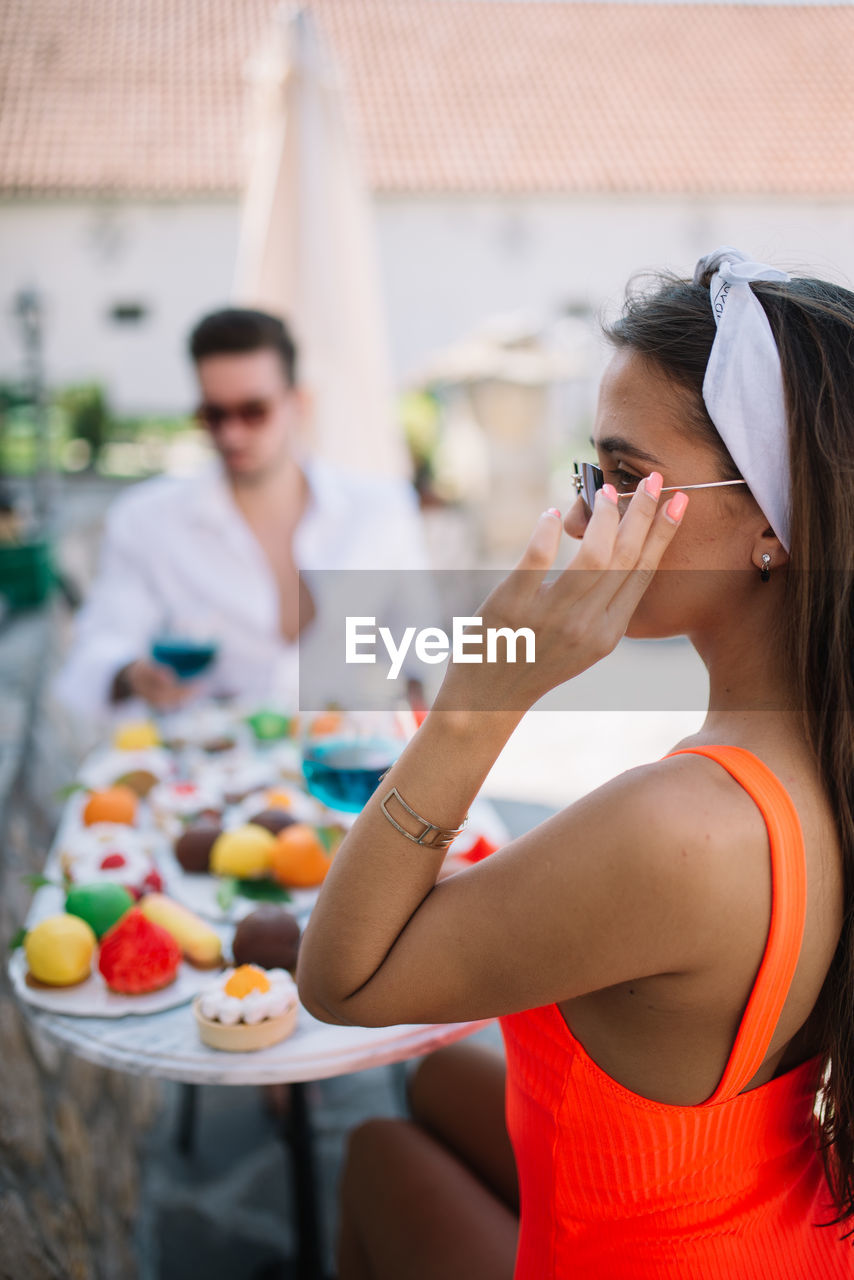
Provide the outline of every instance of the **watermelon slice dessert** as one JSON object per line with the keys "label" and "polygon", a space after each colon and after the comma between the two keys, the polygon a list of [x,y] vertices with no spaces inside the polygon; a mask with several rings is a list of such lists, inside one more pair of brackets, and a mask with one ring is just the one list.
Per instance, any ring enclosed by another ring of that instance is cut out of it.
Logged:
{"label": "watermelon slice dessert", "polygon": [[137,906],[127,911],[102,939],[98,965],[100,973],[111,990],[128,995],[144,994],[162,989],[175,981],[182,958],[181,947],[168,931],[147,918]]}

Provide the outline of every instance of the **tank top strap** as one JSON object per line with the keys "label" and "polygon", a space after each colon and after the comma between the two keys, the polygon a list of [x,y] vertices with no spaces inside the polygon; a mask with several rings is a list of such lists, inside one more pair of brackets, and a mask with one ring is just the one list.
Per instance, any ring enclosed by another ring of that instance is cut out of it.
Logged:
{"label": "tank top strap", "polygon": [[720,763],[752,797],[762,813],[769,835],[772,877],[771,919],[764,953],[725,1068],[716,1090],[701,1106],[724,1101],[739,1093],[757,1072],[767,1052],[796,969],[804,931],[806,908],[806,858],[802,827],[791,796],[780,780],[761,759],[748,749],[730,745],[709,745],[676,749],[663,758],[684,753],[702,754]]}

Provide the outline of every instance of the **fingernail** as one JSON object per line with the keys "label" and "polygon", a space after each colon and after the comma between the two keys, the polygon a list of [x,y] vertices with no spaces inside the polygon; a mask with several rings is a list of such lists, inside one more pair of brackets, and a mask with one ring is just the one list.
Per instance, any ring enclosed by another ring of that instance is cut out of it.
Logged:
{"label": "fingernail", "polygon": [[560,519],[561,518],[561,512],[556,508],[552,507],[543,511],[542,515],[551,515],[555,516]]}
{"label": "fingernail", "polygon": [[662,475],[654,470],[646,478],[644,484],[645,492],[654,499],[657,500],[660,495],[662,484]]}
{"label": "fingernail", "polygon": [[614,486],[606,483],[602,487],[601,492],[611,501],[616,505],[618,500],[617,497],[617,492]]}
{"label": "fingernail", "polygon": [[669,501],[665,509],[665,515],[674,521],[678,521],[682,516],[689,500],[687,495],[679,490]]}

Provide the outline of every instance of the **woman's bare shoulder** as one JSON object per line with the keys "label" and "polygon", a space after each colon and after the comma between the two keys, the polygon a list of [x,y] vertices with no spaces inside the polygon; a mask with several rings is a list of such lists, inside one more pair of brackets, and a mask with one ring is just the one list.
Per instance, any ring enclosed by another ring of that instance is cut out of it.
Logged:
{"label": "woman's bare shoulder", "polygon": [[625,770],[589,793],[563,813],[582,812],[588,806],[620,814],[621,823],[629,835],[647,829],[672,838],[668,843],[678,843],[679,838],[695,843],[699,835],[704,842],[727,844],[735,834],[745,834],[744,822],[755,831],[762,831],[764,821],[754,801],[741,785],[717,762],[704,755],[694,752],[665,756]]}

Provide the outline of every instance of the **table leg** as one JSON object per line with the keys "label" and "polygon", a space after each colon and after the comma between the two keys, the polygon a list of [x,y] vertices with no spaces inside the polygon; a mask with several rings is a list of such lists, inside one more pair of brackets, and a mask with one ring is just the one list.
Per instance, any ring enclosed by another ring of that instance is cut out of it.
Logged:
{"label": "table leg", "polygon": [[199,1086],[191,1083],[185,1083],[180,1086],[179,1110],[175,1138],[176,1146],[180,1153],[186,1157],[192,1153],[194,1147],[197,1121]]}
{"label": "table leg", "polygon": [[316,1173],[314,1145],[309,1106],[304,1083],[295,1083],[291,1085],[290,1114],[283,1122],[283,1135],[291,1152],[293,1208],[297,1239],[296,1280],[324,1280],[321,1225]]}

